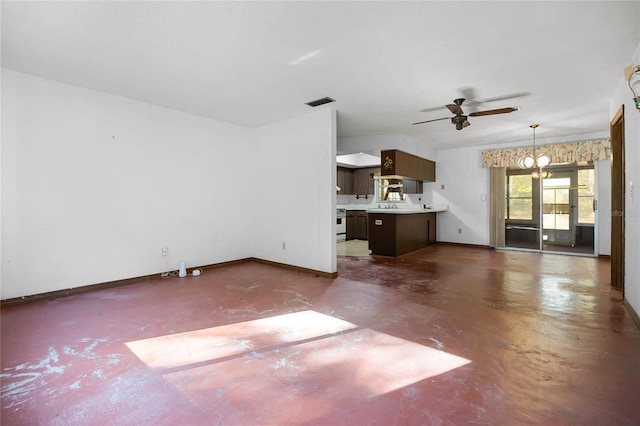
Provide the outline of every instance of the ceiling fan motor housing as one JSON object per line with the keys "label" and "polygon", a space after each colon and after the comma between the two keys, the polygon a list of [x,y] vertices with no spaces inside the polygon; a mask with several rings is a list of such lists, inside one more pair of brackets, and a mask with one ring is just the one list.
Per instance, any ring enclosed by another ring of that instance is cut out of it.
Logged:
{"label": "ceiling fan motor housing", "polygon": [[451,118],[451,122],[455,125],[457,130],[462,130],[464,126],[464,124],[467,120],[467,116],[463,115],[457,115]]}

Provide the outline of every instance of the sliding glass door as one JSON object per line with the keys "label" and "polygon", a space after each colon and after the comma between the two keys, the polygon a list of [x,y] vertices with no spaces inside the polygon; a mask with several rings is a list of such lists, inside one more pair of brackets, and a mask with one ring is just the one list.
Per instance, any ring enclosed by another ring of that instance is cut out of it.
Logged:
{"label": "sliding glass door", "polygon": [[507,184],[505,213],[505,243],[506,247],[544,251],[595,254],[595,222],[596,213],[595,190],[595,171],[593,166],[573,166],[550,167],[544,170],[551,171],[553,175],[542,180],[533,176],[530,170],[511,169],[507,171]]}

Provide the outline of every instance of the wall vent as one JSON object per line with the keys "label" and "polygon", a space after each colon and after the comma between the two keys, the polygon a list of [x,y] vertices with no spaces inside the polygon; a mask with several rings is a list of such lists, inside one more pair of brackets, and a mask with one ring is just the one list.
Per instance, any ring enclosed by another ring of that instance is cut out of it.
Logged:
{"label": "wall vent", "polygon": [[329,97],[326,97],[312,101],[306,103],[306,105],[308,105],[312,107],[316,107],[322,105],[333,102],[335,102],[335,100]]}

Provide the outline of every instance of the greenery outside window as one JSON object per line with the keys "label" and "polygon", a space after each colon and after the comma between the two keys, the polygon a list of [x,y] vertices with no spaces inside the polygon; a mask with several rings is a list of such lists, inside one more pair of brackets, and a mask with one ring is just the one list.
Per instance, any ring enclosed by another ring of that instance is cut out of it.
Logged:
{"label": "greenery outside window", "polygon": [[506,211],[506,219],[515,220],[533,220],[533,199],[532,176],[529,174],[513,174],[507,176],[507,184]]}
{"label": "greenery outside window", "polygon": [[595,198],[595,174],[594,169],[580,169],[577,171],[578,187],[578,217],[577,222],[583,224],[594,224],[595,216],[594,208]]}

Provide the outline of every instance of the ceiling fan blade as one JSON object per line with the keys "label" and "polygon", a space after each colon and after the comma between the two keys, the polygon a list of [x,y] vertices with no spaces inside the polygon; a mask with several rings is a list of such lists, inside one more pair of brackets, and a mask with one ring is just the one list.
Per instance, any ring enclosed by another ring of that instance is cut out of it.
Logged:
{"label": "ceiling fan blade", "polygon": [[480,103],[485,103],[499,101],[516,98],[528,96],[531,92],[516,92],[514,93],[495,97],[480,99],[475,99],[475,102]]}
{"label": "ceiling fan blade", "polygon": [[476,93],[474,88],[470,87],[463,87],[457,90],[461,93],[461,94],[463,98],[465,98],[467,102],[472,103],[470,104],[476,103]]}
{"label": "ceiling fan blade", "polygon": [[429,120],[413,123],[411,124],[414,125],[423,124],[425,123],[438,121],[451,119],[451,117],[443,117],[445,118],[441,118]]}
{"label": "ceiling fan blade", "polygon": [[435,107],[427,108],[419,110],[421,112],[431,112],[439,110],[441,110],[446,107],[442,106],[437,106],[439,107]]}
{"label": "ceiling fan blade", "polygon": [[516,92],[499,96],[492,97],[486,98],[481,98],[477,97],[477,90],[472,87],[462,87],[456,90],[466,99],[466,103],[471,106],[477,106],[484,103],[494,102],[499,101],[521,97],[524,97],[530,95],[530,92],[523,91],[521,92]]}
{"label": "ceiling fan blade", "polygon": [[473,112],[467,115],[472,116],[474,116],[472,117],[479,116],[491,115],[509,113],[520,110],[519,109],[519,107],[508,107],[506,108],[501,108],[497,109],[474,112]]}
{"label": "ceiling fan blade", "polygon": [[447,104],[446,106],[453,114],[460,115],[464,114],[462,109],[460,105],[454,104]]}

